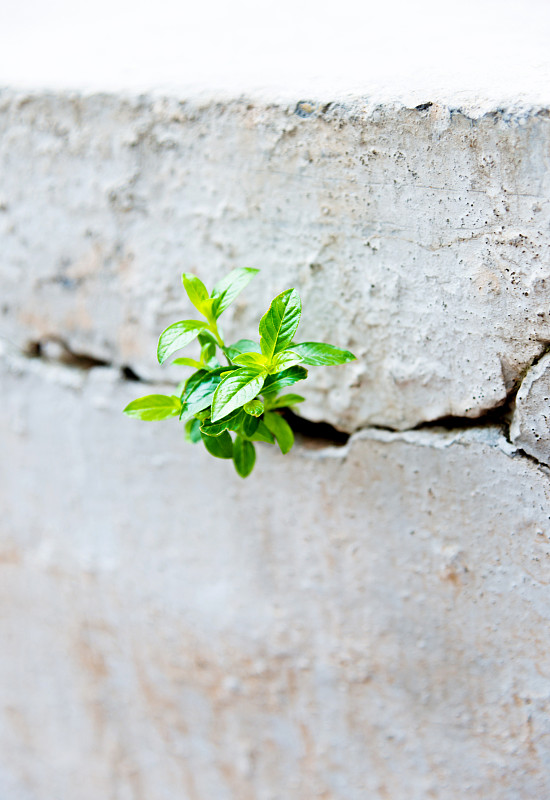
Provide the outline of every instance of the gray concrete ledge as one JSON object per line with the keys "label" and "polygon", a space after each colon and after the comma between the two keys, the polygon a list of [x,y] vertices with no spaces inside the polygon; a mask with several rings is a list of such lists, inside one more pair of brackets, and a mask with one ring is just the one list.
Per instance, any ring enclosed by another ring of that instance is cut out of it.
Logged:
{"label": "gray concrete ledge", "polygon": [[193,269],[209,284],[234,265],[261,267],[262,273],[223,324],[229,337],[253,333],[259,316],[274,294],[292,285],[300,290],[305,307],[300,337],[327,340],[358,352],[358,363],[333,370],[313,370],[305,414],[351,431],[372,424],[401,429],[449,415],[474,418],[505,402],[514,385],[550,339],[548,292],[549,179],[546,156],[550,130],[547,110],[494,111],[474,120],[446,106],[431,105],[421,110],[356,102],[258,103],[244,99],[227,102],[141,96],[5,93],[0,94],[0,141],[3,310],[1,334],[17,344],[61,335],[73,349],[131,367],[145,377],[160,378],[154,359],[156,339],[164,326],[191,313],[180,285],[180,272]]}

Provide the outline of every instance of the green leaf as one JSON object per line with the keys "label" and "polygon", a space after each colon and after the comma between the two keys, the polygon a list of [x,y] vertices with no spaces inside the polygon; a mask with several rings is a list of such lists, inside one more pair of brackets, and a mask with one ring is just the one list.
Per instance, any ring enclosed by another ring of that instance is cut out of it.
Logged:
{"label": "green leaf", "polygon": [[246,286],[259,271],[258,269],[246,268],[240,268],[232,271],[219,282],[215,286],[211,296],[213,300],[212,311],[214,317],[216,320],[236,298]]}
{"label": "green leaf", "polygon": [[259,371],[257,368],[246,367],[235,370],[224,378],[216,390],[212,403],[212,422],[218,421],[236,408],[241,406],[251,400],[260,392],[267,374],[266,370]]}
{"label": "green leaf", "polygon": [[238,431],[244,418],[244,412],[239,408],[216,423],[212,423],[211,421],[204,421],[201,427],[201,431],[207,435],[212,436],[218,436],[225,430],[229,430]]}
{"label": "green leaf", "polygon": [[205,314],[205,310],[210,308],[209,300],[210,300],[209,294],[206,288],[200,279],[193,274],[184,272],[182,275],[182,280],[184,287],[191,302],[199,312]]}
{"label": "green leaf", "polygon": [[160,420],[179,415],[181,408],[181,400],[177,397],[158,394],[153,394],[135,400],[128,404],[123,412],[129,416],[148,421]]}
{"label": "green leaf", "polygon": [[290,350],[285,350],[278,353],[273,360],[270,368],[270,372],[273,373],[279,372],[296,365],[303,361],[302,356]]}
{"label": "green leaf", "polygon": [[271,360],[275,354],[282,350],[291,343],[299,324],[301,313],[301,302],[298,294],[295,289],[289,289],[277,296],[272,302],[269,309],[260,321],[259,328],[261,339],[261,352]]}
{"label": "green leaf", "polygon": [[192,443],[196,443],[201,440],[200,427],[200,421],[196,418],[192,417],[185,425],[185,436],[186,440]]}
{"label": "green leaf", "polygon": [[194,368],[199,370],[203,368],[203,364],[196,360],[189,358],[181,357],[183,358],[178,358],[173,360],[172,364],[195,367]]}
{"label": "green leaf", "polygon": [[242,427],[242,424],[245,418],[245,411],[241,408],[237,410],[237,416],[234,418],[232,418],[227,426],[227,429],[235,432],[239,433]]}
{"label": "green leaf", "polygon": [[236,471],[243,478],[247,477],[251,472],[254,466],[256,455],[254,445],[237,434],[233,447],[233,459]]}
{"label": "green leaf", "polygon": [[255,398],[244,405],[244,409],[245,413],[254,417],[260,417],[264,410],[264,404],[259,398]]}
{"label": "green leaf", "polygon": [[235,368],[223,366],[212,370],[205,369],[204,367],[191,375],[186,382],[186,388],[184,393],[182,396],[182,400],[188,399],[189,394],[194,391],[197,386],[202,382],[206,380],[213,380],[217,378],[221,379],[221,375],[228,370],[234,370]]}
{"label": "green leaf", "polygon": [[215,392],[221,381],[220,369],[210,371],[202,370],[193,374],[187,383],[182,399],[182,404],[181,415],[182,419],[187,419],[202,411],[211,405]]}
{"label": "green leaf", "polygon": [[169,356],[189,343],[207,326],[208,323],[194,320],[186,320],[174,323],[167,328],[160,336],[158,344],[157,353],[158,360],[160,364],[164,363]]}
{"label": "green leaf", "polygon": [[216,437],[201,433],[202,439],[207,450],[210,454],[218,458],[227,459],[233,458],[233,443],[230,435],[226,430]]}
{"label": "green leaf", "polygon": [[242,423],[242,433],[248,438],[252,437],[256,431],[259,425],[260,421],[257,417],[252,416],[245,413]]}
{"label": "green leaf", "polygon": [[[271,433],[263,421],[256,420],[259,424],[252,434],[248,435],[243,432],[242,435],[246,438],[252,441],[258,441],[265,442],[270,444],[274,444],[274,439]],[[248,417],[249,420],[254,418]]]}
{"label": "green leaf", "polygon": [[303,379],[307,378],[307,370],[301,366],[294,366],[284,371],[268,377],[265,382],[262,390],[262,394],[270,393],[271,394],[277,394],[281,389],[291,385]]}
{"label": "green leaf", "polygon": [[202,367],[199,370],[191,374],[187,379],[184,384],[184,388],[180,395],[183,402],[187,397],[194,389],[199,384],[204,380],[208,373],[208,371]]}
{"label": "green leaf", "polygon": [[292,345],[292,351],[301,356],[303,363],[313,366],[326,366],[343,364],[357,359],[350,351],[340,349],[329,344],[316,342],[306,342]]}
{"label": "green leaf", "polygon": [[246,339],[241,339],[234,344],[228,347],[225,352],[229,359],[233,361],[234,357],[240,354],[248,352],[254,352],[261,353],[260,345],[252,340]]}
{"label": "green leaf", "polygon": [[271,412],[266,412],[264,415],[264,421],[266,426],[276,438],[282,453],[285,454],[292,448],[294,441],[294,434],[288,423],[279,414]]}
{"label": "green leaf", "polygon": [[217,362],[216,355],[216,344],[208,340],[201,348],[201,360],[204,365],[208,365],[219,366],[219,362]]}
{"label": "green leaf", "polygon": [[256,367],[262,369],[267,367],[268,359],[262,354],[254,352],[248,352],[237,355],[232,359],[233,363],[242,366]]}
{"label": "green leaf", "polygon": [[289,393],[289,394],[279,396],[269,403],[268,406],[269,410],[274,409],[281,408],[290,407],[299,403],[304,402],[305,398],[298,395]]}
{"label": "green leaf", "polygon": [[215,336],[210,330],[206,329],[199,333],[198,340],[202,349],[206,344],[211,343],[215,346],[217,345],[217,341]]}

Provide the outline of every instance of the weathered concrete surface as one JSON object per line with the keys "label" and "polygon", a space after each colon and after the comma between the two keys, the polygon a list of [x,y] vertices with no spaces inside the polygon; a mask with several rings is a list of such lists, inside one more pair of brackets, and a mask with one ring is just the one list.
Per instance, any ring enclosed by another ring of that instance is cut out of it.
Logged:
{"label": "weathered concrete surface", "polygon": [[[8,342],[1,365],[0,476],[0,800],[366,800],[513,800],[550,797],[549,470],[523,454],[549,463],[547,414],[549,318],[549,115],[544,107],[485,108],[477,115],[436,103],[416,109],[397,104],[298,96],[293,101],[178,99],[149,95],[32,94],[0,92],[0,337]],[[305,303],[301,339],[324,339],[357,352],[357,363],[311,373],[303,414],[356,432],[344,449],[308,449],[304,442],[285,458],[261,447],[255,474],[243,483],[230,467],[185,444],[178,423],[143,424],[120,415],[127,401],[160,387],[121,381],[117,367],[126,363],[148,380],[179,380],[177,368],[161,371],[154,361],[156,338],[164,326],[191,313],[178,278],[182,270],[194,270],[209,284],[233,266],[259,266],[263,271],[224,322],[228,339],[252,333],[274,293],[296,284]],[[443,416],[476,417],[509,399],[521,379],[510,432],[484,424],[464,430],[406,429]],[[85,372],[52,362],[67,355],[63,345],[114,365]],[[37,340],[48,360],[15,354]],[[381,424],[402,433],[361,428]]]}
{"label": "weathered concrete surface", "polygon": [[300,337],[327,340],[357,352],[359,362],[337,370],[314,371],[304,414],[351,431],[369,423],[403,429],[448,415],[475,417],[504,401],[513,384],[550,341],[548,230],[550,219],[548,155],[550,138],[549,114],[543,109],[490,112],[474,120],[442,104],[419,110],[364,101],[275,104],[262,101],[188,101],[144,96],[16,94],[0,93],[0,218],[2,290],[1,333],[22,347],[30,340],[59,334],[71,347],[117,363],[128,363],[144,376],[158,375],[154,359],[156,338],[164,326],[189,314],[179,277],[182,270],[194,270],[209,283],[234,266],[255,266],[264,269],[225,324],[228,337],[254,332],[260,314],[275,293],[295,284],[303,297],[305,310]]}
{"label": "weathered concrete surface", "polygon": [[546,354],[527,373],[516,395],[515,406],[510,429],[511,440],[520,448],[543,464],[550,465],[550,354]]}
{"label": "weathered concrete surface", "polygon": [[100,797],[139,800],[366,800],[540,799],[550,796],[549,481],[543,470],[514,450],[494,427],[451,432],[437,429],[396,434],[364,430],[342,449],[308,450],[301,446],[284,458],[262,447],[256,473],[243,483],[230,468],[183,443],[178,422],[146,424],[120,417],[120,410],[140,385],[120,382],[114,369],[80,371],[8,356],[0,375],[2,390],[0,485],[0,641],[0,797],[21,800],[96,800]]}

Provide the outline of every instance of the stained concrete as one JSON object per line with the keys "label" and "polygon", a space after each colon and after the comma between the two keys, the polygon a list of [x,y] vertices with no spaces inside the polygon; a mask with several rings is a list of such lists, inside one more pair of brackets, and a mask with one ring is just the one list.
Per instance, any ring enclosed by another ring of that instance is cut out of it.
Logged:
{"label": "stained concrete", "polygon": [[395,800],[544,797],[550,792],[548,618],[550,544],[548,475],[508,443],[498,428],[447,431],[437,429],[398,434],[369,430],[353,436],[346,447],[311,449],[302,440],[288,457],[260,445],[257,469],[246,482],[237,477],[230,465],[184,443],[177,421],[146,424],[119,416],[121,407],[135,394],[135,384],[121,381],[112,369],[87,372],[9,358],[2,371],[3,409],[0,427],[4,453],[0,486],[2,514],[0,708],[0,796],[13,798],[94,800],[98,797],[274,800],[391,798]]}
{"label": "stained concrete", "polygon": [[[549,330],[549,116],[545,104],[486,104],[478,111],[444,102],[381,103],[371,97],[296,96],[288,98],[4,91],[0,95],[1,372],[0,461],[0,797],[16,800],[310,800],[426,800],[543,798],[550,795],[548,591],[550,516],[546,395]],[[338,368],[311,370],[302,414],[352,433],[345,448],[301,438],[286,457],[260,445],[255,473],[243,483],[230,466],[185,443],[178,422],[144,423],[123,417],[121,410],[134,397],[171,388],[186,370],[155,365],[155,343],[163,326],[194,313],[184,299],[179,273],[193,269],[210,285],[234,265],[263,269],[222,322],[228,340],[252,333],[273,295],[294,284],[305,302],[300,339],[323,339],[356,352],[359,361]],[[127,365],[143,382],[121,379]]]}

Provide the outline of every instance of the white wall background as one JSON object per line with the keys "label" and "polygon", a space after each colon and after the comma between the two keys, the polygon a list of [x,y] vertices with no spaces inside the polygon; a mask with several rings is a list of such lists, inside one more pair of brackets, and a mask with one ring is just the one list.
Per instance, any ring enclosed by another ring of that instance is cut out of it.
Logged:
{"label": "white wall background", "polygon": [[226,89],[232,92],[268,86],[285,92],[315,87],[325,90],[371,92],[383,90],[398,94],[440,94],[442,99],[456,93],[479,101],[480,95],[501,100],[522,94],[535,101],[548,100],[550,69],[548,38],[550,31],[550,4],[544,0],[469,0],[446,2],[434,0],[375,2],[328,2],[280,0],[264,2],[212,0],[206,3],[168,1],[99,0],[93,3],[32,0],[15,3],[3,0],[0,16],[0,85],[147,89],[162,86]]}

